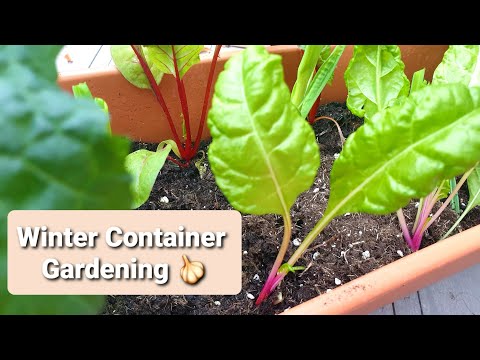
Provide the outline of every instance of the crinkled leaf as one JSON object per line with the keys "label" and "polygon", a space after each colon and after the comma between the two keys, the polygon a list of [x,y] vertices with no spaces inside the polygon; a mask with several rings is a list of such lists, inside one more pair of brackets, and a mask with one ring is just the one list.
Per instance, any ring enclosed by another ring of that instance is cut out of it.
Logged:
{"label": "crinkled leaf", "polygon": [[307,89],[306,94],[301,105],[301,111],[300,109],[301,116],[305,118],[308,114],[313,106],[315,102],[327,84],[333,77],[334,71],[342,54],[345,49],[346,45],[338,45],[331,54],[325,62],[321,65]]}
{"label": "crinkled leaf", "polygon": [[147,201],[149,197],[154,184],[160,171],[164,164],[171,149],[171,145],[166,145],[165,147],[154,152],[144,149],[138,150],[130,154],[126,157],[125,164],[127,171],[131,174],[133,181],[131,186],[133,197],[132,208],[138,208]]}
{"label": "crinkled leaf", "polygon": [[[55,58],[59,47],[37,46],[29,48],[9,45],[0,47],[0,155],[0,168],[2,172],[0,179],[0,286],[1,297],[0,313],[63,314],[98,313],[104,301],[104,297],[80,296],[13,296],[7,293],[6,272],[6,226],[7,214],[14,209],[124,209],[130,206],[129,183],[130,179],[123,166],[129,145],[125,139],[110,136],[106,130],[108,116],[92,102],[75,98],[60,90],[56,84],[56,77],[45,69],[55,69]],[[35,64],[26,60],[26,54],[35,59]]]}
{"label": "crinkled leaf", "polygon": [[395,100],[402,96],[407,96],[409,91],[409,82],[404,72],[404,64],[401,59],[400,48],[396,45],[356,45],[354,48],[354,53],[345,73],[345,79],[348,90],[347,105],[351,112],[360,117],[364,117],[367,121],[376,113],[392,105]]}
{"label": "crinkled leaf", "polygon": [[182,78],[185,74],[192,66],[200,61],[200,54],[204,47],[203,45],[149,45],[145,47],[148,49],[150,58],[155,67],[161,71],[175,76],[174,57],[176,61],[179,71],[180,78]]}
{"label": "crinkled leaf", "polygon": [[455,176],[472,167],[480,158],[480,88],[469,88],[460,84],[429,86],[410,95],[403,104],[391,108],[377,114],[348,138],[339,158],[334,163],[331,174],[331,195],[326,213],[337,215],[348,212],[364,212],[378,214],[390,213],[406,205],[410,199],[426,196],[441,180]]}
{"label": "crinkled leaf", "polygon": [[[117,68],[130,83],[139,88],[150,89],[150,84],[141,66],[135,53],[130,45],[111,45],[111,56]],[[157,67],[153,66],[148,49],[142,46],[143,53],[155,79],[158,85],[160,83],[164,73]]]}
{"label": "crinkled leaf", "polygon": [[451,45],[445,53],[442,61],[434,72],[432,83],[436,84],[449,83],[461,83],[470,86],[480,86],[480,45]]}
{"label": "crinkled leaf", "polygon": [[315,177],[320,163],[318,146],[312,129],[290,101],[289,89],[285,82],[280,56],[271,54],[261,46],[252,46],[228,60],[216,83],[211,109],[208,116],[208,125],[213,139],[208,152],[210,164],[218,185],[233,207],[245,213],[258,214],[274,213],[283,215],[287,212],[299,194],[310,187]]}

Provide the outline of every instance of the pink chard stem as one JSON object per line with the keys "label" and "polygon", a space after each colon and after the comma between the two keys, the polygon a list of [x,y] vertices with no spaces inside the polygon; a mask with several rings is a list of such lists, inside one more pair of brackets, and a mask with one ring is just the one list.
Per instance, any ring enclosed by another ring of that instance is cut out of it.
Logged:
{"label": "pink chard stem", "polygon": [[282,243],[272,268],[263,288],[262,289],[259,296],[256,301],[257,306],[261,304],[269,295],[279,283],[283,279],[284,275],[279,278],[279,276],[277,273],[282,263],[289,245],[291,236],[291,219],[289,214],[285,214],[283,217],[284,221],[284,233]]}
{"label": "pink chard stem", "polygon": [[155,78],[143,56],[139,51],[136,44],[131,46],[146,76],[149,81],[151,88],[155,95],[157,100],[165,114],[174,138],[174,140],[176,143],[183,158],[185,151],[179,138],[174,125],[173,120],[162,95],[159,87],[156,82]]}
{"label": "pink chard stem", "polygon": [[400,225],[404,238],[411,250],[413,248],[412,239],[407,225],[406,222],[402,208],[397,211],[397,215]]}
{"label": "pink chard stem", "polygon": [[454,197],[458,192],[474,168],[473,168],[464,174],[451,193],[434,215],[429,219],[429,215],[438,199],[439,195],[439,189],[435,189],[425,200],[421,215],[416,229],[412,239],[413,246],[412,251],[416,251],[420,248],[422,239],[425,232],[430,226],[443,212],[448,206]]}
{"label": "pink chard stem", "polygon": [[185,87],[182,79],[180,75],[176,53],[174,45],[171,45],[172,51],[172,55],[175,71],[175,77],[177,85],[178,92],[180,100],[185,123],[186,139],[185,149],[186,151],[186,161],[190,160],[193,156],[192,151],[190,123],[189,111],[186,93]]}

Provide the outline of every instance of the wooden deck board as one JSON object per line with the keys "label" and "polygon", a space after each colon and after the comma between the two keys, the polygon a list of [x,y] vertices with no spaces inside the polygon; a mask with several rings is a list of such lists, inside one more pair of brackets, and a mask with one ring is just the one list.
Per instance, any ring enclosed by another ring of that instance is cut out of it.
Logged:
{"label": "wooden deck board", "polygon": [[454,315],[473,314],[480,315],[480,264],[477,265],[423,289],[419,291],[423,312],[425,314],[450,314]]}
{"label": "wooden deck board", "polygon": [[418,293],[414,291],[414,293],[402,299],[398,300],[393,304],[395,315],[422,315],[422,310]]}
{"label": "wooden deck board", "polygon": [[369,314],[372,315],[395,315],[394,311],[393,306],[392,304],[388,304],[378,309],[371,313]]}

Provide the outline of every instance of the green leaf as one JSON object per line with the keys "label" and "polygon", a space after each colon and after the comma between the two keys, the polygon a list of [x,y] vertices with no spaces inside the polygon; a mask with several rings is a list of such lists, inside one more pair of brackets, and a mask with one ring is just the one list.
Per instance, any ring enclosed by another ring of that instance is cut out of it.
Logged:
{"label": "green leaf", "polygon": [[295,273],[297,271],[302,271],[306,269],[306,267],[304,266],[293,266],[288,263],[285,263],[281,265],[278,270],[278,273],[283,273],[287,274],[291,272],[291,273]]}
{"label": "green leaf", "polygon": [[476,206],[480,205],[480,167],[478,166],[477,166],[470,175],[467,179],[468,186],[469,192],[469,202],[467,206],[469,210]]}
{"label": "green leaf", "polygon": [[314,71],[322,50],[322,45],[307,45],[306,47],[297,71],[297,77],[296,81],[292,90],[291,98],[291,102],[298,108],[302,102],[306,93],[307,88]]}
{"label": "green leaf", "polygon": [[451,83],[461,83],[468,86],[480,86],[480,45],[450,45],[448,50],[445,53],[442,61],[434,72],[432,83],[436,84]]}
{"label": "green leaf", "polygon": [[176,59],[180,77],[181,79],[192,66],[200,61],[200,54],[204,47],[204,45],[148,45],[147,47],[152,62],[156,68],[165,73],[175,75],[174,59]]}
{"label": "green leaf", "polygon": [[[59,89],[56,83],[56,76],[51,75],[49,69],[54,69],[58,47],[43,46],[26,49],[22,46],[0,46],[0,128],[0,168],[2,172],[0,179],[0,286],[0,313],[61,314],[96,313],[101,309],[105,297],[85,296],[14,296],[7,293],[6,272],[6,226],[7,214],[14,209],[127,209],[131,203],[129,192],[130,179],[123,166],[129,146],[128,141],[122,138],[112,137],[106,132],[108,116],[93,103],[82,99],[76,99]],[[25,60],[25,54],[35,59],[36,63]],[[39,62],[45,69],[38,67]]]}
{"label": "green leaf", "polygon": [[467,179],[468,186],[469,192],[469,201],[465,209],[458,219],[451,227],[443,236],[442,239],[447,238],[451,233],[460,223],[467,214],[476,206],[480,205],[480,166],[476,166],[472,172]]}
{"label": "green leaf", "polygon": [[125,167],[134,179],[131,186],[133,197],[132,208],[138,208],[148,200],[154,184],[159,173],[165,162],[171,149],[171,145],[166,145],[165,147],[154,152],[143,149],[135,151],[127,156],[125,162]]}
{"label": "green leaf", "polygon": [[[111,45],[111,56],[117,68],[130,83],[139,88],[147,89],[151,88],[148,79],[143,70],[134,51],[133,50],[130,45]],[[148,49],[142,47],[146,60],[158,85],[160,83],[164,73],[158,68],[153,65]]]}
{"label": "green leaf", "polygon": [[292,205],[299,194],[311,186],[316,175],[320,162],[318,146],[312,129],[290,101],[289,89],[285,82],[280,56],[268,53],[262,46],[252,46],[228,60],[216,83],[211,109],[208,116],[208,125],[213,139],[208,152],[209,159],[217,184],[234,208],[245,213],[258,214],[274,213],[284,215]]}
{"label": "green leaf", "polygon": [[404,64],[401,59],[401,55],[399,47],[395,45],[356,45],[354,48],[354,53],[345,73],[345,79],[348,90],[347,106],[353,114],[368,120],[376,113],[391,106],[396,99],[402,96],[407,96],[409,91],[409,82],[404,72]]}
{"label": "green leaf", "polygon": [[335,69],[342,54],[345,49],[346,45],[338,45],[331,54],[328,58],[319,69],[315,75],[308,88],[304,99],[302,103],[300,112],[302,117],[306,117],[328,82],[332,79]]}
{"label": "green leaf", "polygon": [[455,176],[472,167],[480,158],[480,88],[469,88],[460,84],[430,86],[415,92],[402,104],[375,115],[370,122],[366,123],[348,138],[339,157],[334,163],[331,174],[331,195],[326,212],[331,216],[337,216],[347,212],[363,212],[377,214],[388,214],[406,205],[411,199],[426,196],[443,179]]}
{"label": "green leaf", "polygon": [[428,82],[424,79],[425,73],[425,68],[422,69],[417,71],[413,74],[411,85],[410,93],[421,89],[427,86]]}
{"label": "green leaf", "polygon": [[54,60],[63,46],[61,45],[18,45],[12,46],[4,45],[0,45],[1,49],[0,54],[0,69],[7,69],[9,65],[20,66],[24,69],[27,69],[37,77],[52,82],[56,81],[58,75],[56,70],[55,61],[51,62],[52,57]]}
{"label": "green leaf", "polygon": [[317,62],[317,67],[320,68],[327,60],[331,54],[332,52],[331,46],[329,45],[321,45],[321,49],[319,58]]}
{"label": "green leaf", "polygon": [[178,147],[175,141],[170,139],[169,139],[161,142],[157,147],[157,152],[161,150],[167,145],[171,146],[171,149],[177,157],[181,159],[182,158]]}
{"label": "green leaf", "polygon": [[[108,105],[107,104],[103,99],[99,98],[95,98],[93,97],[89,88],[86,82],[84,82],[76,85],[72,86],[72,90],[75,98],[80,98],[93,99],[96,104],[107,114],[109,115]],[[107,130],[109,134],[111,134],[111,130],[110,123],[109,121],[107,124]]]}
{"label": "green leaf", "polygon": [[447,178],[447,180],[442,180],[438,186],[437,190],[438,192],[438,199],[436,200],[440,200],[448,197],[450,193],[450,182]]}

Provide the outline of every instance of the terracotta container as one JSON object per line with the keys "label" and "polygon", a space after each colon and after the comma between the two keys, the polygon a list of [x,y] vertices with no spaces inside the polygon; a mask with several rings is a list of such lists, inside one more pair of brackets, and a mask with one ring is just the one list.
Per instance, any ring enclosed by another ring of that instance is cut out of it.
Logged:
{"label": "terracotta container", "polygon": [[367,314],[384,305],[391,303],[439,280],[480,262],[480,225],[438,242],[349,282],[327,293],[321,295],[284,312],[285,315],[313,314]]}
{"label": "terracotta container", "polygon": [[[480,261],[480,225],[405,257],[337,288],[331,292],[321,295],[284,312],[288,314],[366,314],[381,306],[385,305],[443,278],[468,267]],[[94,96],[103,97],[108,103],[112,119],[112,129],[114,133],[126,135],[132,139],[150,142],[157,142],[171,137],[170,130],[162,111],[149,90],[142,90],[130,85],[115,68],[102,71],[89,71],[66,76],[59,76],[58,82],[66,91],[71,91],[71,86],[86,80]],[[417,70],[426,67],[426,78],[430,81],[434,70],[441,60],[446,49],[447,45],[417,46],[401,46],[403,60],[406,66],[406,72],[409,77]],[[184,77],[192,122],[191,126],[195,135],[199,120],[210,61],[207,59],[194,66]],[[332,86],[327,86],[322,94],[321,103],[327,103],[333,101],[345,102],[347,94],[343,74],[353,52],[350,45],[344,52],[336,70]],[[301,53],[297,46],[270,46],[269,51],[282,55],[286,82],[293,88]],[[166,76],[161,83],[161,88],[173,117],[179,119],[180,108],[174,80],[171,76]],[[225,62],[234,52],[223,54],[217,65],[217,75],[222,69]],[[208,137],[208,132],[206,128],[202,137]],[[176,128],[180,132],[181,125],[179,121]]]}
{"label": "terracotta container", "polygon": [[[102,97],[108,104],[111,115],[112,129],[114,133],[128,136],[133,140],[148,142],[159,142],[173,137],[164,114],[151,91],[144,89],[139,89],[132,85],[114,68],[101,71],[95,70],[89,70],[71,75],[59,76],[58,83],[64,89],[70,92],[72,86],[84,81],[88,84],[94,96]],[[191,68],[184,78],[190,112],[192,133],[196,134],[198,128],[210,63],[211,59],[205,59]],[[426,78],[431,79],[433,71],[441,60],[447,47],[443,45],[421,46],[401,46],[402,58],[405,63],[407,76],[411,77],[414,72],[426,66]],[[353,46],[348,46],[341,58],[335,72],[332,86],[327,85],[321,97],[321,103],[327,103],[333,101],[345,101],[347,93],[343,77],[344,72],[352,55]],[[294,45],[269,46],[270,52],[282,55],[285,79],[291,89],[296,79],[297,69],[302,55],[300,49]],[[174,76],[165,76],[161,83],[161,90],[174,120],[180,119],[181,108]],[[227,59],[237,52],[233,51],[223,54],[217,63],[216,77],[222,69]],[[177,120],[176,125],[177,133],[182,134],[181,121]],[[210,137],[206,125],[203,134],[203,138]]]}

